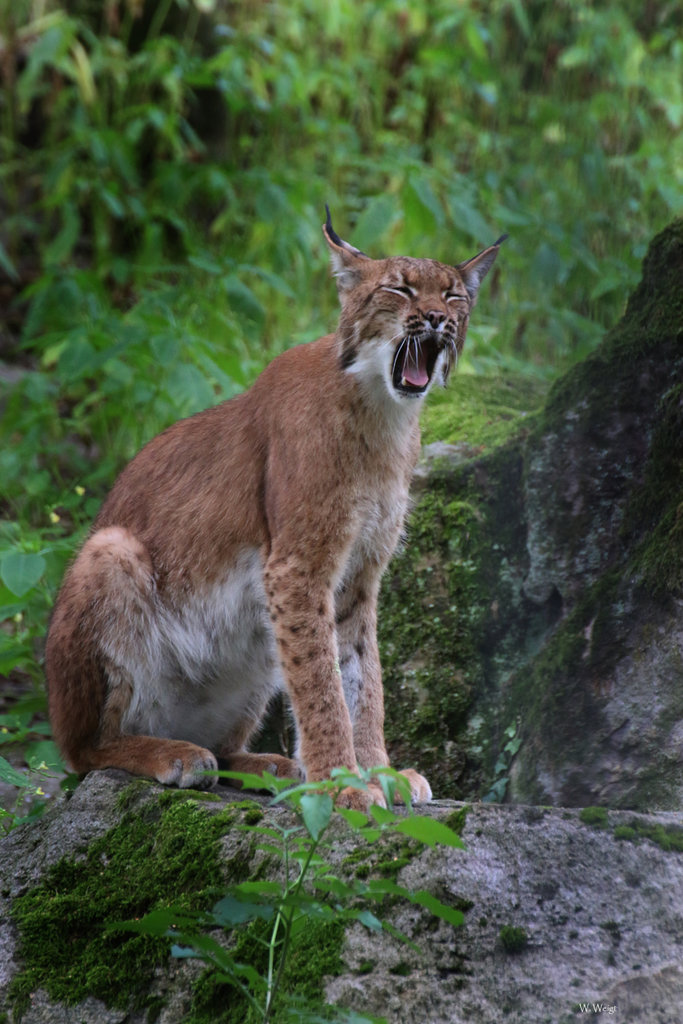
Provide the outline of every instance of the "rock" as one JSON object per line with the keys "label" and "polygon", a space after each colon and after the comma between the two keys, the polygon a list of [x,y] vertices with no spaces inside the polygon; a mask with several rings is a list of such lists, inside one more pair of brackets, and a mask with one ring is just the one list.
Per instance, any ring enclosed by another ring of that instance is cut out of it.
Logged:
{"label": "rock", "polygon": [[[489,399],[472,377],[453,381],[451,429],[443,401],[436,411],[443,444],[427,446],[415,484],[415,507],[404,550],[393,562],[383,588],[379,619],[387,701],[387,731],[394,763],[420,765],[438,796],[499,799],[561,805],[601,804],[642,810],[679,808],[683,799],[683,310],[683,221],[675,222],[653,241],[644,263],[643,277],[620,322],[593,354],[555,383],[543,407],[533,414],[533,391],[507,412],[499,397]],[[473,396],[495,413],[474,431],[461,408]],[[426,436],[431,440],[429,409]]]}
{"label": "rock", "polygon": [[[328,1001],[399,1024],[452,1024],[506,1020],[513,1024],[569,1024],[582,1016],[581,1005],[600,1005],[617,1019],[673,1024],[679,1020],[683,993],[681,897],[683,893],[683,815],[485,805],[471,807],[442,800],[427,809],[430,816],[453,823],[457,813],[465,849],[412,847],[397,876],[401,886],[430,892],[443,902],[464,911],[464,924],[456,929],[400,898],[382,913],[420,949],[354,923],[344,935],[319,987]],[[201,963],[171,959],[164,939],[145,944],[132,933],[109,941],[105,927],[119,920],[119,890],[127,908],[139,898],[138,914],[148,911],[154,876],[164,875],[163,903],[215,901],[229,883],[280,871],[277,861],[254,852],[251,837],[239,825],[250,808],[252,824],[264,808],[267,822],[291,823],[291,814],[282,808],[266,809],[263,797],[244,804],[243,795],[229,790],[219,795],[172,791],[110,770],[89,775],[70,798],[62,797],[37,824],[21,826],[0,843],[0,1011],[14,1024],[141,1024],[154,1018],[163,1024],[198,1024],[246,1019],[223,986],[218,1004],[201,1004],[212,984]],[[359,849],[356,837],[341,822],[332,824],[332,848],[325,853],[341,873],[374,863],[372,850]],[[146,847],[120,863],[118,853],[126,829]],[[217,847],[200,854],[193,844],[194,833],[215,838]],[[107,953],[99,971],[90,954],[104,942]],[[193,864],[204,857],[199,888],[193,888]],[[169,874],[170,857],[178,860]]]}

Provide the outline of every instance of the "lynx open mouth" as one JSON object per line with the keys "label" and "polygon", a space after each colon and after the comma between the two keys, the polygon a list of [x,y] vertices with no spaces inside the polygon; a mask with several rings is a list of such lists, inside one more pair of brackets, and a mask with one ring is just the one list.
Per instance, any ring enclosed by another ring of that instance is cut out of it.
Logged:
{"label": "lynx open mouth", "polygon": [[406,336],[397,346],[392,363],[392,382],[396,391],[407,396],[420,396],[425,392],[430,383],[437,359],[442,346],[438,335],[430,333],[423,335]]}

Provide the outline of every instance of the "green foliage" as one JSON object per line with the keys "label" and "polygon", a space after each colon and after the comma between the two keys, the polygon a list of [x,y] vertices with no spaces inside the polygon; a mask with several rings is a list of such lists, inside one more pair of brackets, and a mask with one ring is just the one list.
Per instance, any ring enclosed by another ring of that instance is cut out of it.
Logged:
{"label": "green foliage", "polygon": [[[0,299],[6,306],[0,349],[12,372],[0,398],[0,671],[35,688],[41,686],[41,640],[62,570],[117,472],[143,443],[174,420],[238,392],[278,350],[330,329],[337,311],[319,228],[324,202],[330,201],[339,231],[372,254],[405,252],[459,262],[507,230],[512,234],[475,316],[461,368],[468,372],[505,368],[544,378],[588,352],[621,311],[650,234],[681,209],[682,122],[680,19],[674,4],[625,1],[602,8],[584,0],[570,5],[394,0],[359,5],[353,0],[226,6],[198,0],[105,4],[20,0],[1,7],[0,200]],[[488,442],[501,436],[519,408],[503,394],[493,398]],[[446,396],[433,403],[434,437],[473,427],[449,416]],[[663,566],[660,545],[647,556],[653,578]],[[666,537],[675,535],[677,521],[666,519]]]}
{"label": "green foliage", "polygon": [[517,735],[518,729],[517,724],[514,723],[506,729],[504,734],[506,741],[499,755],[493,770],[493,781],[489,790],[482,798],[483,803],[500,803],[504,801],[509,780],[509,774],[512,762],[522,745],[522,738]]}
{"label": "green foliage", "polygon": [[[364,873],[345,878],[325,859],[340,836],[334,825],[335,802],[345,787],[365,789],[373,773],[365,772],[359,777],[338,769],[329,782],[295,785],[266,774],[256,780],[274,793],[273,804],[285,802],[296,812],[296,824],[269,818],[267,822],[242,826],[257,842],[257,850],[281,862],[280,878],[257,877],[233,884],[210,911],[188,913],[184,907],[176,905],[154,910],[140,919],[112,926],[142,936],[162,936],[173,941],[171,952],[176,958],[199,958],[211,969],[197,990],[192,1022],[212,1019],[211,1007],[218,997],[222,1007],[230,1006],[231,1019],[264,1022],[279,1020],[362,1022],[375,1019],[332,1007],[319,1009],[322,975],[340,969],[339,950],[346,925],[357,921],[371,931],[386,930],[393,936],[413,944],[388,921],[380,919],[374,911],[390,898],[407,900],[456,927],[463,922],[462,910],[447,906],[426,890],[413,891],[381,875],[366,879]],[[394,834],[414,838],[420,847],[441,845],[463,847],[459,835],[441,821],[410,814],[408,818],[374,804],[368,814],[341,808],[338,813],[354,834],[365,859],[370,855],[369,847]],[[381,769],[378,776],[390,790],[405,789],[406,780],[387,769]],[[255,780],[250,776],[231,772],[221,773],[251,786]],[[221,941],[221,931],[228,936],[228,942]],[[315,958],[319,975],[311,967]]]}

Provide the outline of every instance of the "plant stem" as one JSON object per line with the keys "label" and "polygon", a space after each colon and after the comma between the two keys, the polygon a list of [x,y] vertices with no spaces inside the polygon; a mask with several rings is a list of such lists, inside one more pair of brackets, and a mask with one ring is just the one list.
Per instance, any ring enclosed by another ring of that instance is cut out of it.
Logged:
{"label": "plant stem", "polygon": [[[282,978],[291,940],[291,931],[296,908],[292,907],[285,912],[280,908],[272,931],[269,952],[268,982],[264,1017],[263,1024],[269,1024],[274,1003]],[[292,895],[297,895],[300,891],[314,855],[320,843],[320,838],[311,841],[306,860],[301,869],[298,877],[291,890]],[[281,941],[281,948],[276,976],[273,981],[273,974],[276,942],[281,920],[284,922],[284,935]],[[286,876],[285,899],[289,894],[288,871]]]}

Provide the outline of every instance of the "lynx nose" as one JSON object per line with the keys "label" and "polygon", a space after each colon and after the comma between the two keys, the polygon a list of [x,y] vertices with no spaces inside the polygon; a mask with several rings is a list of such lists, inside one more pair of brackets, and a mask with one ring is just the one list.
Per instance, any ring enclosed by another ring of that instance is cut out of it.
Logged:
{"label": "lynx nose", "polygon": [[437,310],[430,310],[425,315],[427,320],[433,329],[437,329],[446,319],[446,315],[444,312]]}

